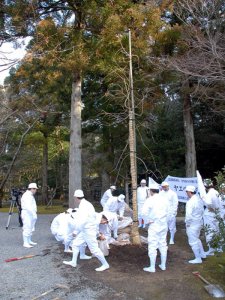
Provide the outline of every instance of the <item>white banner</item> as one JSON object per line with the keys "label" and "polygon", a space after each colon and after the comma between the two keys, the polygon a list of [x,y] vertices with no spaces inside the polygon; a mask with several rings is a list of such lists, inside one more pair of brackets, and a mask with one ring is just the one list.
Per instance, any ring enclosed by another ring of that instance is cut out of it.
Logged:
{"label": "white banner", "polygon": [[150,176],[148,179],[148,186],[151,184],[159,184],[155,181],[154,181]]}
{"label": "white banner", "polygon": [[178,198],[179,202],[183,202],[186,203],[188,198],[185,189],[188,184],[189,185],[195,186],[196,190],[196,193],[198,193],[198,184],[197,177],[183,178],[177,177],[173,177],[168,175],[164,181],[168,182],[171,189],[177,193]]}

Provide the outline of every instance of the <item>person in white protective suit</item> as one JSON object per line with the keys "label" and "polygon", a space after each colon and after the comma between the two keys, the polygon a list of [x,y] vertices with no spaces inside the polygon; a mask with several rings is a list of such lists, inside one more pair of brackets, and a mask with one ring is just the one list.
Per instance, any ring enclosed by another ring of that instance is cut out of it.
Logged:
{"label": "person in white protective suit", "polygon": [[206,196],[202,197],[202,199],[204,203],[205,208],[203,218],[204,224],[208,229],[205,230],[205,235],[207,244],[209,248],[209,250],[205,253],[207,256],[214,255],[215,249],[211,247],[210,243],[214,234],[219,231],[218,230],[218,221],[216,218],[215,212],[218,210],[219,211],[221,207],[221,203],[218,191],[214,190],[213,183],[211,179],[205,179],[203,182],[207,192]]}
{"label": "person in white protective suit", "polygon": [[177,193],[170,189],[170,188],[168,183],[164,181],[164,182],[161,183],[162,190],[160,192],[160,196],[161,194],[164,198],[165,196],[169,202],[169,211],[167,220],[168,224],[168,230],[170,233],[170,237],[169,244],[174,244],[174,238],[176,231],[176,218],[178,206],[178,198]]}
{"label": "person in white protective suit", "polygon": [[104,209],[104,211],[107,211],[115,213],[119,213],[119,219],[122,219],[124,215],[125,207],[125,196],[122,194],[118,195],[120,196],[113,196],[109,198],[105,204]]}
{"label": "person in white protective suit", "polygon": [[188,242],[191,247],[193,252],[195,256],[195,259],[189,261],[189,263],[194,264],[198,264],[202,263],[202,258],[206,258],[201,240],[200,239],[200,232],[203,226],[203,217],[204,209],[202,200],[195,194],[195,187],[193,186],[186,186],[185,190],[189,199],[186,204],[186,210],[185,219],[186,227],[186,231],[188,238]]}
{"label": "person in white protective suit", "polygon": [[139,226],[138,224],[139,229],[141,227],[145,228],[145,224],[141,214],[143,206],[146,200],[149,196],[148,187],[146,185],[146,180],[144,179],[142,179],[140,183],[140,185],[137,189],[137,198],[138,214],[138,218]]}
{"label": "person in white protective suit", "polygon": [[105,237],[107,241],[108,245],[113,241],[112,236],[112,231],[113,233],[114,240],[118,238],[118,218],[116,213],[111,212],[107,211],[104,211],[100,213],[105,216],[107,218],[108,222],[104,224],[99,223],[99,230]]}
{"label": "person in white protective suit", "polygon": [[71,261],[63,261],[63,263],[69,265],[73,267],[77,267],[77,260],[79,252],[79,247],[85,243],[88,245],[89,249],[93,256],[97,257],[102,264],[100,267],[95,269],[97,271],[103,271],[109,268],[109,265],[106,260],[101,250],[99,249],[97,239],[97,224],[96,213],[94,208],[92,204],[84,198],[83,190],[76,190],[74,194],[75,202],[79,203],[78,204],[78,210],[76,214],[76,230],[74,231],[75,237],[72,244],[73,256]]}
{"label": "person in white protective suit", "polygon": [[75,229],[75,226],[72,221],[73,221],[74,217],[73,216],[76,211],[76,209],[71,209],[70,207],[67,211],[56,216],[53,220],[50,228],[52,233],[56,239],[56,240],[61,242],[65,245],[64,252],[72,252],[72,250],[70,250],[70,245],[73,239],[72,233]]}
{"label": "person in white protective suit", "polygon": [[114,191],[116,190],[116,186],[112,185],[109,189],[105,191],[100,201],[101,204],[104,210],[104,206],[108,199],[113,196],[113,191]]}
{"label": "person in white protective suit", "polygon": [[155,270],[155,266],[157,254],[157,250],[158,248],[161,255],[161,263],[159,266],[162,270],[166,270],[167,250],[168,248],[166,239],[168,227],[167,222],[167,217],[169,209],[169,204],[167,199],[159,194],[159,188],[158,184],[149,184],[150,193],[151,197],[148,198],[143,205],[142,214],[146,221],[146,224],[149,224],[148,231],[148,253],[150,260],[150,266],[143,269],[144,271],[153,273]]}
{"label": "person in white protective suit", "polygon": [[28,188],[21,198],[21,210],[22,208],[21,216],[23,223],[23,246],[26,248],[30,248],[37,244],[37,243],[31,241],[32,232],[35,230],[35,225],[37,218],[37,208],[36,201],[34,196],[37,191],[38,188],[36,183],[29,183]]}

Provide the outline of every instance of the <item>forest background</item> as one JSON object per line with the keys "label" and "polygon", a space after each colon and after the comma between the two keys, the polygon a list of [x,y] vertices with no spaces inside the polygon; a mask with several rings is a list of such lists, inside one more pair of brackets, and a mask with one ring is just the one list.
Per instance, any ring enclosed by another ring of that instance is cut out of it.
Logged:
{"label": "forest background", "polygon": [[[10,42],[19,48],[18,39],[30,37],[25,57],[17,65],[13,59],[4,64],[6,68],[13,66],[10,70],[10,74],[0,88],[0,141],[0,194],[1,204],[12,188],[26,187],[29,182],[37,182],[40,187],[39,198],[41,203],[47,204],[52,196],[71,203],[74,189],[83,187],[88,200],[99,200],[102,193],[113,183],[118,187],[118,192],[129,194],[131,182],[130,149],[130,99],[132,92],[135,106],[135,123],[137,182],[141,179],[151,177],[159,183],[168,175],[183,177],[195,177],[197,168],[204,177],[214,178],[225,166],[225,114],[225,73],[224,2],[217,0],[138,1],[118,0],[26,1],[0,1],[0,43]],[[131,34],[133,85],[131,85],[128,29]]]}

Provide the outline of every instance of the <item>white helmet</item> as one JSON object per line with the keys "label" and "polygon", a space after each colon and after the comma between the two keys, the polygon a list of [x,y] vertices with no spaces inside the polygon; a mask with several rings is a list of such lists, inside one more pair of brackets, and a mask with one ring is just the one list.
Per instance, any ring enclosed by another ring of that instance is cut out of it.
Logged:
{"label": "white helmet", "polygon": [[37,184],[35,183],[31,183],[28,185],[28,189],[38,189]]}
{"label": "white helmet", "polygon": [[125,195],[121,194],[120,194],[117,199],[119,200],[117,201],[123,202],[125,199]]}
{"label": "white helmet", "polygon": [[116,186],[112,185],[111,187],[110,185],[110,189],[116,190]]}
{"label": "white helmet", "polygon": [[145,183],[146,185],[146,180],[144,179],[142,179],[140,183],[143,184],[141,183]]}
{"label": "white helmet", "polygon": [[75,197],[79,198],[83,198],[84,196],[84,194],[82,190],[78,189],[79,190],[75,190],[74,195]]}
{"label": "white helmet", "polygon": [[164,186],[169,186],[169,183],[165,181],[164,180],[161,184],[162,188]]}
{"label": "white helmet", "polygon": [[186,186],[186,189],[184,190],[194,193],[195,191],[195,187],[190,185],[191,186]]}

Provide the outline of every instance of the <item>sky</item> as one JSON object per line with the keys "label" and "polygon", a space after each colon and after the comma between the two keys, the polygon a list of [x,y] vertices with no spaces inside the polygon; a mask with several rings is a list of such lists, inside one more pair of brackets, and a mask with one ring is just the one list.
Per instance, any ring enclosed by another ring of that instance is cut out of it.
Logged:
{"label": "sky", "polygon": [[8,70],[6,66],[1,66],[4,64],[8,63],[10,59],[12,61],[17,61],[23,58],[26,52],[25,50],[26,44],[27,44],[29,40],[28,39],[23,41],[21,39],[20,42],[23,42],[23,46],[22,47],[17,49],[13,48],[13,47],[12,43],[4,43],[0,48],[0,85],[3,85],[5,77],[7,77],[9,73],[9,68]]}

